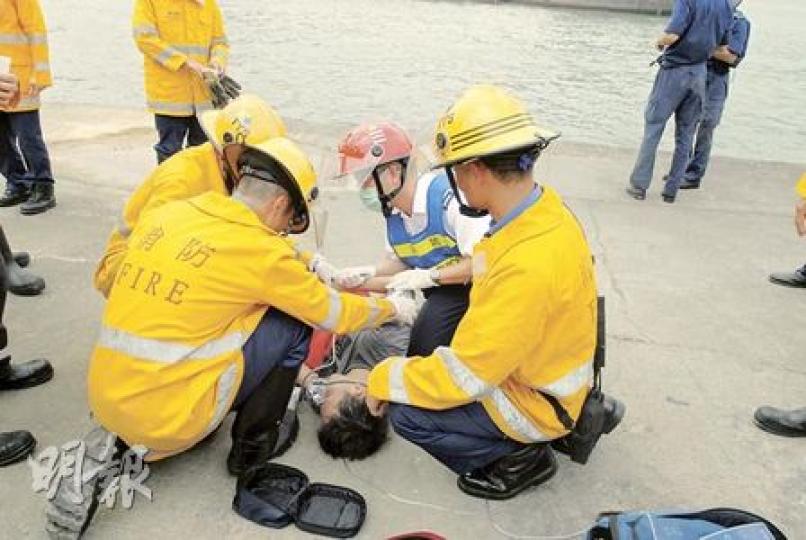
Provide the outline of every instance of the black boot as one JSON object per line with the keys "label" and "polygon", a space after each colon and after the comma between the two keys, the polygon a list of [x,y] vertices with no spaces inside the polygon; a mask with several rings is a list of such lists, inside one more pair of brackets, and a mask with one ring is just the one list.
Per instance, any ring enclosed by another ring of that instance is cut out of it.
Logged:
{"label": "black boot", "polygon": [[36,445],[36,441],[30,432],[24,431],[8,432],[0,433],[0,467],[12,464],[20,461],[26,458],[34,449]]}
{"label": "black boot", "polygon": [[528,488],[542,484],[554,476],[557,470],[557,463],[551,447],[545,443],[539,443],[526,446],[488,465],[459,476],[457,483],[459,488],[467,494],[485,499],[502,500],[511,498]]}
{"label": "black boot", "polygon": [[20,212],[24,215],[35,215],[46,211],[56,206],[56,201],[54,195],[54,187],[52,182],[36,182],[31,190],[31,194],[27,201],[21,205]]}
{"label": "black boot", "polygon": [[14,206],[27,201],[30,196],[30,190],[25,187],[13,187],[7,184],[4,193],[0,198],[0,207],[7,207]]}
{"label": "black boot", "polygon": [[278,367],[271,370],[240,407],[232,427],[232,447],[227,459],[227,467],[230,474],[237,476],[253,466],[263,464],[273,456],[277,443],[280,425],[286,413],[287,406],[299,368]]}
{"label": "black boot", "polygon": [[790,411],[764,406],[756,410],[754,417],[757,426],[766,431],[780,436],[799,437],[806,437],[806,408],[797,409]]}
{"label": "black boot", "polygon": [[[0,228],[0,257],[5,265],[6,273],[6,286],[9,292],[21,296],[32,296],[40,294],[45,287],[45,283],[43,279],[23,269],[17,261],[18,257],[26,259],[28,263],[30,258],[27,253],[23,254],[14,254],[11,250],[9,243],[1,226]],[[24,254],[24,258],[19,256]]]}
{"label": "black boot", "polygon": [[49,381],[53,376],[53,368],[47,360],[43,359],[37,359],[17,365],[12,365],[10,362],[11,356],[0,358],[0,390],[13,390],[33,387]]}

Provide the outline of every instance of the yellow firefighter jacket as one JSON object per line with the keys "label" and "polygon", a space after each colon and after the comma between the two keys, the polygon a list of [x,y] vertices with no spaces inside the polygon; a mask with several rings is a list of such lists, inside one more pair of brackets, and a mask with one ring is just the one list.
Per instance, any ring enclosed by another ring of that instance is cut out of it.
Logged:
{"label": "yellow firefighter jacket", "polygon": [[186,199],[211,191],[226,195],[227,189],[213,147],[209,142],[199,146],[182,150],[158,166],[127,200],[119,224],[110,235],[103,255],[95,271],[94,286],[106,297],[116,276],[121,263],[126,254],[127,240],[140,218],[145,212],[159,207],[169,202]]}
{"label": "yellow firefighter jacket", "polygon": [[21,99],[17,107],[9,112],[20,112],[36,110],[40,107],[39,96],[28,97],[28,93],[32,83],[43,89],[52,85],[46,27],[39,0],[0,0],[0,55],[11,58],[11,72],[19,78]]}
{"label": "yellow firefighter jacket", "polygon": [[99,423],[131,445],[144,445],[149,451],[147,458],[153,460],[185,451],[217,427],[230,408],[241,382],[243,367],[242,347],[270,305],[311,325],[342,334],[381,324],[395,313],[390,301],[337,292],[323,285],[299,259],[287,239],[266,227],[250,209],[237,200],[212,192],[184,201],[174,202],[148,213],[136,226],[129,240],[129,247],[104,311],[101,330],[90,361],[88,378],[89,404]]}
{"label": "yellow firefighter jacket", "polygon": [[592,364],[596,335],[596,289],[591,255],[582,228],[554,190],[546,187],[540,198],[514,219],[476,245],[473,255],[474,274],[469,307],[449,347],[439,347],[430,357],[388,358],[373,369],[369,377],[369,393],[379,399],[436,410],[451,408],[479,400],[493,421],[508,436],[523,443],[551,440],[567,433],[551,405],[537,390],[555,396],[573,418],[577,418],[592,382]]}
{"label": "yellow firefighter jacket", "polygon": [[189,59],[204,65],[215,64],[223,68],[227,65],[229,48],[219,7],[216,0],[136,0],[133,17],[133,34],[137,46],[144,56],[145,87],[148,108],[152,113],[170,116],[191,116],[212,106],[203,81],[189,70],[181,68]]}
{"label": "yellow firefighter jacket", "polygon": [[804,173],[801,177],[797,185],[797,192],[799,196],[805,199],[806,199],[806,173]]}

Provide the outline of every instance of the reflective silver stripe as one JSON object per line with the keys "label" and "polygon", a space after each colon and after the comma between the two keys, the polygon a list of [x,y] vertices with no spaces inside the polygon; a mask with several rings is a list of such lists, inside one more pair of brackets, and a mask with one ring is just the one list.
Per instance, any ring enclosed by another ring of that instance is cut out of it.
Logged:
{"label": "reflective silver stripe", "polygon": [[135,37],[142,36],[157,36],[158,32],[155,26],[147,24],[143,24],[145,25],[140,25],[133,27],[133,34]]}
{"label": "reflective silver stripe", "polygon": [[48,62],[38,62],[34,64],[34,71],[39,72],[49,72],[50,70],[50,66]]}
{"label": "reflective silver stripe", "polygon": [[38,108],[41,104],[39,96],[29,97],[31,96],[21,99],[16,108],[17,110],[29,108]]}
{"label": "reflective silver stripe", "polygon": [[434,351],[435,355],[441,359],[452,379],[455,385],[462,389],[470,398],[477,399],[487,395],[494,388],[473,373],[455,354],[449,347],[440,346]]}
{"label": "reflective silver stripe", "polygon": [[229,44],[228,39],[225,37],[220,37],[218,38],[213,38],[211,41],[211,46],[223,45],[228,46]]}
{"label": "reflective silver stripe", "polygon": [[368,297],[367,300],[370,310],[367,321],[367,326],[372,326],[376,325],[381,314],[381,309],[378,303],[378,300],[374,297]]}
{"label": "reflective silver stripe", "polygon": [[209,47],[200,46],[194,45],[179,45],[173,44],[172,47],[177,50],[188,55],[193,54],[204,56],[206,57],[209,53]]}
{"label": "reflective silver stripe", "polygon": [[222,354],[240,349],[245,341],[245,334],[241,332],[235,332],[196,347],[186,344],[140,337],[122,330],[103,326],[98,341],[99,346],[124,354],[141,359],[167,364],[171,364],[186,360],[201,360],[214,359]]}
{"label": "reflective silver stripe", "polygon": [[176,50],[172,48],[167,48],[160,53],[155,59],[159,63],[164,65],[172,58],[180,53]]}
{"label": "reflective silver stripe", "polygon": [[216,405],[214,411],[213,417],[210,422],[207,429],[201,438],[212,432],[223,420],[226,415],[229,411],[230,405],[234,399],[237,388],[235,385],[236,382],[237,368],[234,362],[220,377],[217,384],[216,393]]}
{"label": "reflective silver stripe", "polygon": [[28,42],[32,45],[36,45],[47,44],[47,34],[34,34],[28,36]]}
{"label": "reflective silver stripe", "polygon": [[21,45],[28,44],[29,42],[28,36],[22,34],[4,33],[0,33],[0,44]]}
{"label": "reflective silver stripe", "polygon": [[149,100],[147,103],[149,108],[153,109],[160,112],[164,112],[181,113],[189,115],[193,114],[195,109],[193,103],[174,103],[159,101],[155,101]]}
{"label": "reflective silver stripe", "polygon": [[583,386],[590,387],[593,380],[593,360],[587,362],[575,370],[550,384],[539,387],[539,390],[558,398],[562,398],[570,396],[578,392]]}
{"label": "reflective silver stripe", "polygon": [[409,404],[410,400],[407,392],[405,386],[404,378],[403,374],[405,366],[408,362],[410,358],[402,357],[396,357],[392,359],[392,364],[390,367],[389,381],[390,401],[396,403]]}
{"label": "reflective silver stripe", "polygon": [[515,406],[509,399],[502,390],[496,388],[490,393],[490,397],[495,407],[501,415],[508,426],[526,440],[532,442],[537,442],[551,440],[548,436],[539,431]]}
{"label": "reflective silver stripe", "polygon": [[334,331],[338,325],[342,312],[342,302],[339,294],[335,289],[328,288],[329,304],[327,318],[319,326],[325,330]]}

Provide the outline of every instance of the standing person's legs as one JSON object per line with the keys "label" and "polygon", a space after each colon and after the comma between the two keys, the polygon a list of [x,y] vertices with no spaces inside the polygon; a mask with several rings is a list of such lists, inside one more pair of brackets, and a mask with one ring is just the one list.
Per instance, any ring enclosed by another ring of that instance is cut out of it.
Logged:
{"label": "standing person's legs", "polygon": [[187,147],[197,146],[206,143],[208,139],[198,120],[198,116],[193,116],[188,118],[188,128]]}
{"label": "standing person's legs", "polygon": [[469,303],[470,285],[446,285],[430,289],[425,291],[427,298],[412,326],[407,356],[426,356],[432,354],[437,347],[449,345],[462,318],[467,310]]}
{"label": "standing person's legs", "polygon": [[669,175],[663,192],[664,198],[668,202],[673,201],[684,173],[690,155],[697,124],[701,117],[702,113],[705,94],[706,69],[704,65],[688,67],[683,71],[681,67],[681,83],[686,90],[675,111],[675,148]]}
{"label": "standing person's legs", "polygon": [[729,74],[720,74],[709,70],[707,81],[707,96],[702,117],[697,131],[695,148],[691,159],[687,167],[684,177],[684,183],[680,188],[685,189],[699,186],[707,168],[712,148],[713,134],[721,119],[728,93]]}
{"label": "standing person's legs", "polygon": [[159,138],[158,142],[154,147],[157,154],[157,162],[161,163],[182,149],[188,130],[188,117],[175,117],[157,114],[155,117],[155,123]]}
{"label": "standing person's legs", "polygon": [[28,170],[27,178],[31,180],[31,194],[29,198],[20,208],[21,213],[28,215],[38,214],[54,207],[56,203],[54,196],[54,181],[48,152],[42,132],[39,113],[37,110],[10,114],[10,119],[13,131],[17,134],[20,150]]}
{"label": "standing person's legs", "polygon": [[12,206],[23,202],[28,199],[30,187],[25,177],[27,172],[17,147],[17,137],[12,128],[10,117],[12,113],[0,112],[0,172],[6,179],[5,193],[0,200],[0,206]]}

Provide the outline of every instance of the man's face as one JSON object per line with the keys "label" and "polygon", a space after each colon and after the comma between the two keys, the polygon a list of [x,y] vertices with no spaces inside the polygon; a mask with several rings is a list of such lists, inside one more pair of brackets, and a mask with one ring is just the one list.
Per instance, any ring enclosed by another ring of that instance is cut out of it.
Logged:
{"label": "man's face", "polygon": [[458,187],[465,196],[467,205],[474,208],[481,208],[482,201],[479,196],[481,192],[479,188],[479,184],[481,180],[479,176],[480,168],[478,161],[472,161],[456,165],[453,168],[454,175]]}
{"label": "man's face", "polygon": [[353,396],[364,400],[366,393],[366,388],[359,379],[357,371],[360,370],[355,370],[349,374],[345,375],[336,374],[331,376],[326,379],[327,383],[324,400],[320,408],[320,414],[322,422],[326,422],[338,414],[339,408],[343,399]]}

